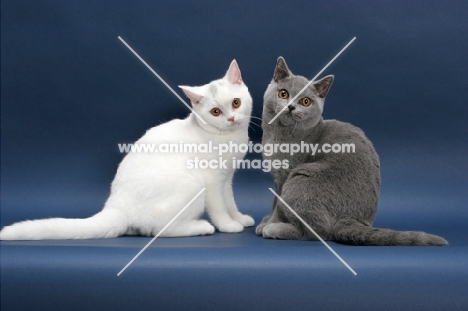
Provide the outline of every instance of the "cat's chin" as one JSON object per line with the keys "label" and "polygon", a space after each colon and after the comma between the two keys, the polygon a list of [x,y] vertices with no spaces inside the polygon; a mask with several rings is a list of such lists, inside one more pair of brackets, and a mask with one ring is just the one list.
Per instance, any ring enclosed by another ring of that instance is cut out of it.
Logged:
{"label": "cat's chin", "polygon": [[245,126],[244,125],[240,123],[235,123],[237,124],[232,124],[228,126],[221,129],[219,130],[222,132],[235,132],[240,130],[244,130],[245,128]]}
{"label": "cat's chin", "polygon": [[278,119],[283,126],[289,126],[294,125],[302,121],[302,119],[290,114],[283,114],[285,115],[281,115]]}
{"label": "cat's chin", "polygon": [[296,123],[293,119],[279,119],[279,120],[281,124],[281,125],[286,126],[290,126]]}
{"label": "cat's chin", "polygon": [[243,125],[243,123],[236,123],[232,124],[229,124],[225,126],[221,127],[219,127],[212,125],[206,125],[202,126],[203,129],[208,132],[214,134],[226,133],[235,132],[239,130],[244,130],[245,128]]}

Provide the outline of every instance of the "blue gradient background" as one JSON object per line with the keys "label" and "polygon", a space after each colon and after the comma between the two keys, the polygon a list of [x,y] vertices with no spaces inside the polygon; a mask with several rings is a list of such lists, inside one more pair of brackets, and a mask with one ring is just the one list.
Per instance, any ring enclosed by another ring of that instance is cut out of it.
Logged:
{"label": "blue gradient background", "polygon": [[[468,3],[464,1],[293,1],[218,2],[198,1],[42,1],[1,1],[1,227],[25,219],[52,217],[86,217],[100,210],[109,192],[109,186],[122,155],[118,151],[117,144],[135,141],[150,127],[172,119],[185,117],[189,111],[116,37],[121,36],[171,85],[200,85],[223,76],[232,58],[236,59],[254,100],[253,116],[261,117],[263,93],[272,76],[277,56],[284,56],[292,72],[312,78],[353,36],[358,38],[322,75],[335,74],[335,81],[326,101],[324,116],[352,123],[362,128],[373,142],[381,158],[382,176],[381,203],[375,225],[403,230],[421,230],[443,235],[451,245],[434,251],[440,275],[446,272],[442,266],[467,253],[468,187],[468,167],[466,156],[468,149],[468,56]],[[257,222],[270,211],[272,195],[266,188],[273,185],[271,176],[259,170],[241,170],[235,176],[236,198],[240,209],[253,215]],[[20,260],[14,250],[28,254],[29,246],[51,246],[46,242],[2,242],[2,307],[25,303],[15,292],[15,282],[5,276],[9,261]],[[229,238],[225,247],[252,243],[258,248],[244,250],[247,256],[263,246],[302,245],[291,241],[264,241],[248,231]],[[397,259],[421,251],[414,261],[424,266],[425,251],[403,248],[385,248],[384,253]],[[378,253],[364,264],[377,270],[385,268]],[[253,120],[250,137],[257,143],[261,138],[260,122]],[[466,290],[468,271],[466,263],[461,271],[452,271],[467,276],[454,282]],[[224,234],[217,233],[214,237],[194,241],[201,244],[226,239]],[[359,256],[360,249],[334,245],[353,256]],[[467,305],[466,299],[457,303],[461,296],[443,297],[457,306]],[[184,249],[183,239],[160,242]],[[100,243],[129,243],[126,237],[116,241]],[[274,306],[281,306],[276,300],[267,300]],[[147,244],[146,238],[140,238],[139,244]],[[393,269],[384,272],[395,277]],[[339,269],[339,263],[327,257]],[[402,261],[405,270],[411,265]],[[128,253],[136,253],[138,245]]]}

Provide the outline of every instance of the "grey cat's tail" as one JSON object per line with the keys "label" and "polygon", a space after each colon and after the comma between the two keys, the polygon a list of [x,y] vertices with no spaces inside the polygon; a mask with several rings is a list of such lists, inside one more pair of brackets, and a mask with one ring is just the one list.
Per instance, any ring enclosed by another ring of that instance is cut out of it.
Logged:
{"label": "grey cat's tail", "polygon": [[382,246],[441,246],[449,244],[444,238],[434,235],[422,232],[408,231],[398,231],[386,229],[375,228],[363,224],[355,220],[350,219],[338,221],[334,229],[333,240],[339,243],[353,245]]}
{"label": "grey cat's tail", "polygon": [[119,210],[112,208],[107,208],[93,216],[85,219],[75,219],[55,218],[27,221],[16,223],[10,226],[4,227],[0,232],[0,240],[46,240],[69,239],[80,239],[109,238],[116,237],[124,234],[127,230],[127,223],[125,215]]}

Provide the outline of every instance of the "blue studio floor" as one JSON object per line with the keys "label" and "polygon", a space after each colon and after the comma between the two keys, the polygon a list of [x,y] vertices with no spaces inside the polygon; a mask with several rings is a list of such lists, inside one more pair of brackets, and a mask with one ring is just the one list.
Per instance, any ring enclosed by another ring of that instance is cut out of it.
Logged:
{"label": "blue studio floor", "polygon": [[[103,240],[1,242],[1,310],[52,309],[146,309],[169,310],[196,309],[212,310],[267,309],[273,310],[318,309],[357,309],[361,310],[390,309],[461,310],[467,308],[466,290],[468,286],[468,244],[465,226],[468,214],[455,197],[399,198],[392,192],[384,191],[375,225],[403,230],[420,230],[442,235],[451,243],[447,247],[359,247],[328,243],[358,275],[353,275],[321,242],[266,240],[255,235],[253,227],[238,234],[215,233],[211,236],[179,238],[157,238],[120,276],[116,276],[124,267],[152,238],[146,237],[124,237]],[[257,223],[268,212],[271,195],[267,188],[272,182],[266,178],[246,188],[241,172],[236,189],[238,204],[243,211],[253,215]],[[439,212],[444,202],[445,211],[465,211],[461,214]]]}

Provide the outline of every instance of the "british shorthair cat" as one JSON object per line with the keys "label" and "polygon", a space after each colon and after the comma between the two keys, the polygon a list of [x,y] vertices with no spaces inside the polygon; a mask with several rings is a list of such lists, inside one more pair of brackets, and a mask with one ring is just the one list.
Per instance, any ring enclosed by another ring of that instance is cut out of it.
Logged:
{"label": "british shorthair cat", "polygon": [[[204,188],[207,189],[160,235],[167,237],[205,235],[214,233],[215,227],[222,232],[242,232],[245,226],[254,226],[254,220],[249,216],[241,214],[238,210],[233,196],[232,183],[234,168],[205,169],[189,167],[188,162],[196,158],[200,160],[220,159],[217,152],[202,152],[195,150],[191,152],[165,153],[147,153],[131,152],[126,155],[120,164],[111,186],[111,193],[102,211],[87,219],[73,219],[55,218],[20,222],[3,228],[0,233],[0,240],[82,239],[109,238],[125,235],[134,235],[155,236],[167,224]],[[232,142],[237,144],[248,143],[248,128],[252,106],[252,100],[247,87],[244,83],[237,62],[234,60],[223,78],[198,87],[179,86],[191,101],[193,112],[185,119],[176,119],[149,129],[135,144],[150,144],[156,147],[173,143],[178,144],[199,145],[211,142],[214,147],[222,143]],[[245,153],[223,153],[224,158],[243,158]],[[200,219],[205,207],[212,224],[205,220]]]}
{"label": "british shorthair cat", "polygon": [[[323,120],[322,115],[325,98],[335,77],[329,75],[313,83],[302,92],[287,108],[283,109],[309,82],[306,78],[294,75],[288,68],[284,59],[280,57],[277,62],[273,78],[264,95],[263,119],[263,144],[313,144],[320,149],[315,154],[304,152],[291,155],[284,153],[277,153],[264,157],[272,160],[276,159],[289,161],[289,168],[272,169],[272,173],[275,179],[276,192],[323,239],[351,245],[444,245],[448,242],[441,237],[421,232],[404,232],[372,227],[379,201],[380,183],[380,169],[379,158],[372,144],[362,130],[350,124],[334,120]],[[275,198],[271,214],[265,217],[255,232],[263,238],[309,240],[317,240],[316,236],[306,228],[298,218],[279,200]],[[354,146],[354,152],[327,152],[333,144]],[[281,112],[277,119],[273,119]]]}

